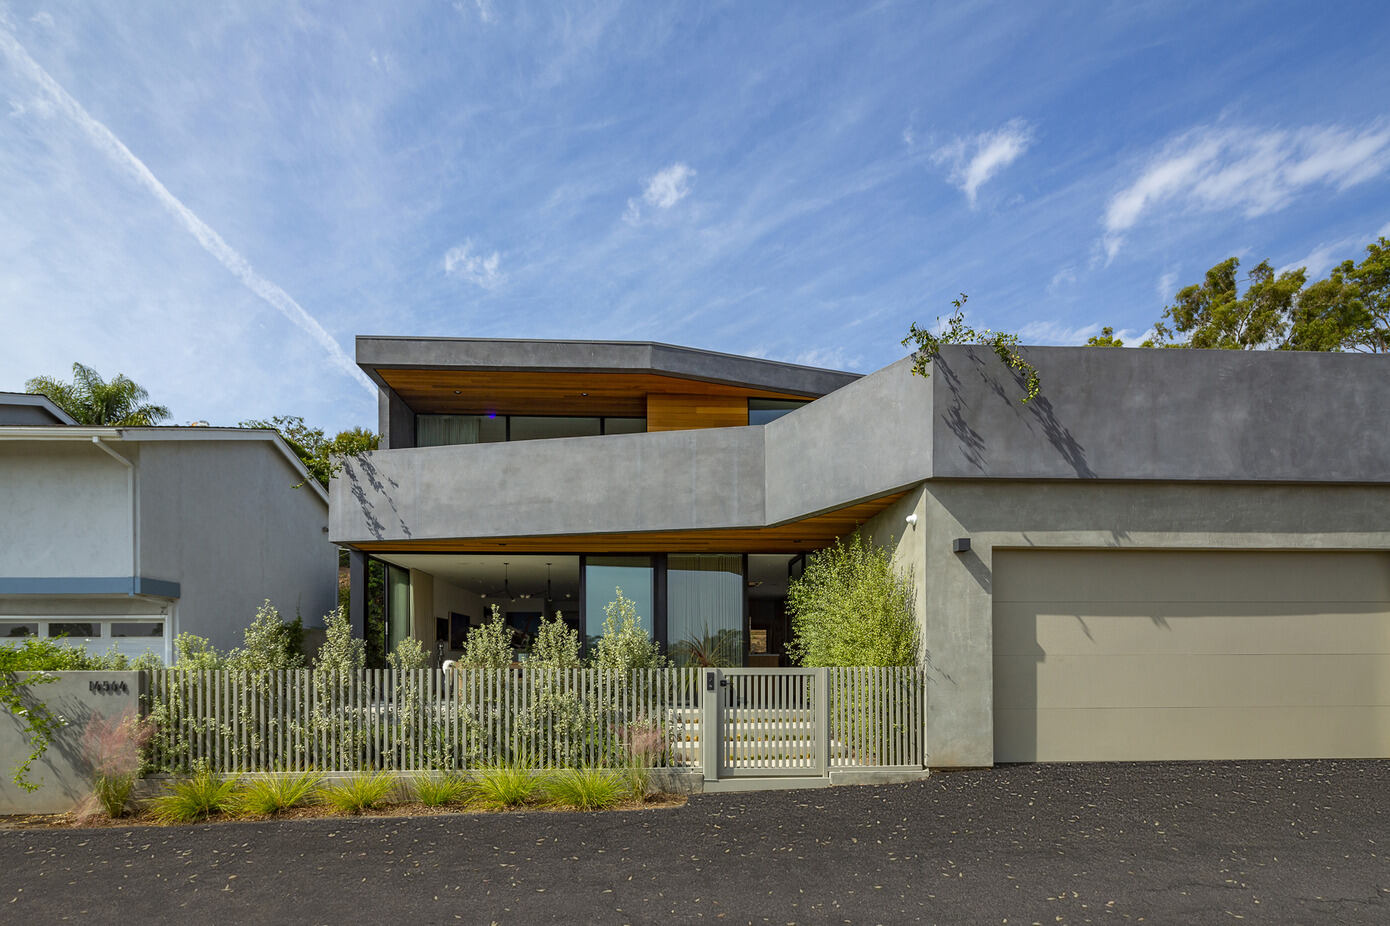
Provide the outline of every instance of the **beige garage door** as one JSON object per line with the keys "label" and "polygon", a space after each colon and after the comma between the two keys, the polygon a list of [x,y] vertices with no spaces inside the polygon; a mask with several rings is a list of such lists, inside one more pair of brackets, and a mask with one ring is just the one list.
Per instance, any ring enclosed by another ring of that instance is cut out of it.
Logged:
{"label": "beige garage door", "polygon": [[1390,756],[1390,553],[1068,551],[994,551],[993,619],[996,762]]}

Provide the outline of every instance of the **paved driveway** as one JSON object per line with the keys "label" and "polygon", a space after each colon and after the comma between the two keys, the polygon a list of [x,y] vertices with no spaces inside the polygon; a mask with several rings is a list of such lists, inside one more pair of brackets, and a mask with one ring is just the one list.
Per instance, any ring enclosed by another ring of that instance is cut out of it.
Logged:
{"label": "paved driveway", "polygon": [[1388,923],[1390,909],[1390,761],[1137,765],[1029,766],[943,774],[913,785],[697,797],[679,810],[584,815],[544,813],[77,831],[0,831],[0,922],[22,924],[81,918],[95,922],[535,923],[558,922],[956,923],[1255,922]]}

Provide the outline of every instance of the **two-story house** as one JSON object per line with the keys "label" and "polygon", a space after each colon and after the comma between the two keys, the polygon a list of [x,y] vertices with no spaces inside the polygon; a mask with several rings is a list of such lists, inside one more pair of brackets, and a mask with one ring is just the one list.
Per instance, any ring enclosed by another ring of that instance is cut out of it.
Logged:
{"label": "two-story house", "polygon": [[948,346],[922,379],[905,359],[866,376],[650,343],[359,337],[356,359],[379,388],[382,449],[349,461],[331,487],[330,539],[351,549],[352,618],[364,633],[375,586],[387,645],[410,634],[450,655],[494,603],[506,614],[521,659],[542,616],[559,611],[589,638],[600,632],[606,606],[622,588],[655,638],[680,662],[778,665],[789,630],[784,593],[809,554],[860,527],[913,573],[930,681],[925,727],[931,766],[977,766],[1006,761],[1390,755],[1390,431],[1384,399],[1390,360],[1369,355],[1029,347],[1044,392],[1025,405],[1019,380],[987,351]]}

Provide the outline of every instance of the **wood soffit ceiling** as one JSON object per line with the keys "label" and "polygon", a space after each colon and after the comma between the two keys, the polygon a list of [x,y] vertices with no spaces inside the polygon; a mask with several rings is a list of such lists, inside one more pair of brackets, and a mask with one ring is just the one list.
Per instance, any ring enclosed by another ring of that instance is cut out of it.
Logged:
{"label": "wood soffit ceiling", "polygon": [[641,417],[646,415],[646,396],[651,393],[793,399],[807,399],[811,396],[717,383],[653,373],[620,373],[450,370],[376,368],[376,372],[416,414],[534,414]]}
{"label": "wood soffit ceiling", "polygon": [[827,547],[836,538],[847,534],[907,494],[897,493],[842,508],[809,518],[771,527],[625,533],[606,533],[513,537],[358,542],[350,546],[366,552],[437,553],[672,553],[695,552],[756,553],[795,553]]}

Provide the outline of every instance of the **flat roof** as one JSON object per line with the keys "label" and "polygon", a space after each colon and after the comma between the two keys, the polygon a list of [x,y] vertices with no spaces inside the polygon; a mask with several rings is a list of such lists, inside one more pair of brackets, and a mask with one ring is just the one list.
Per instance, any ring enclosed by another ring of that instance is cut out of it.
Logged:
{"label": "flat roof", "polygon": [[644,373],[813,398],[825,395],[861,378],[861,374],[646,341],[546,340],[389,336],[364,335],[356,338],[356,363],[382,388],[390,388],[379,370],[439,370],[480,372],[595,373]]}

